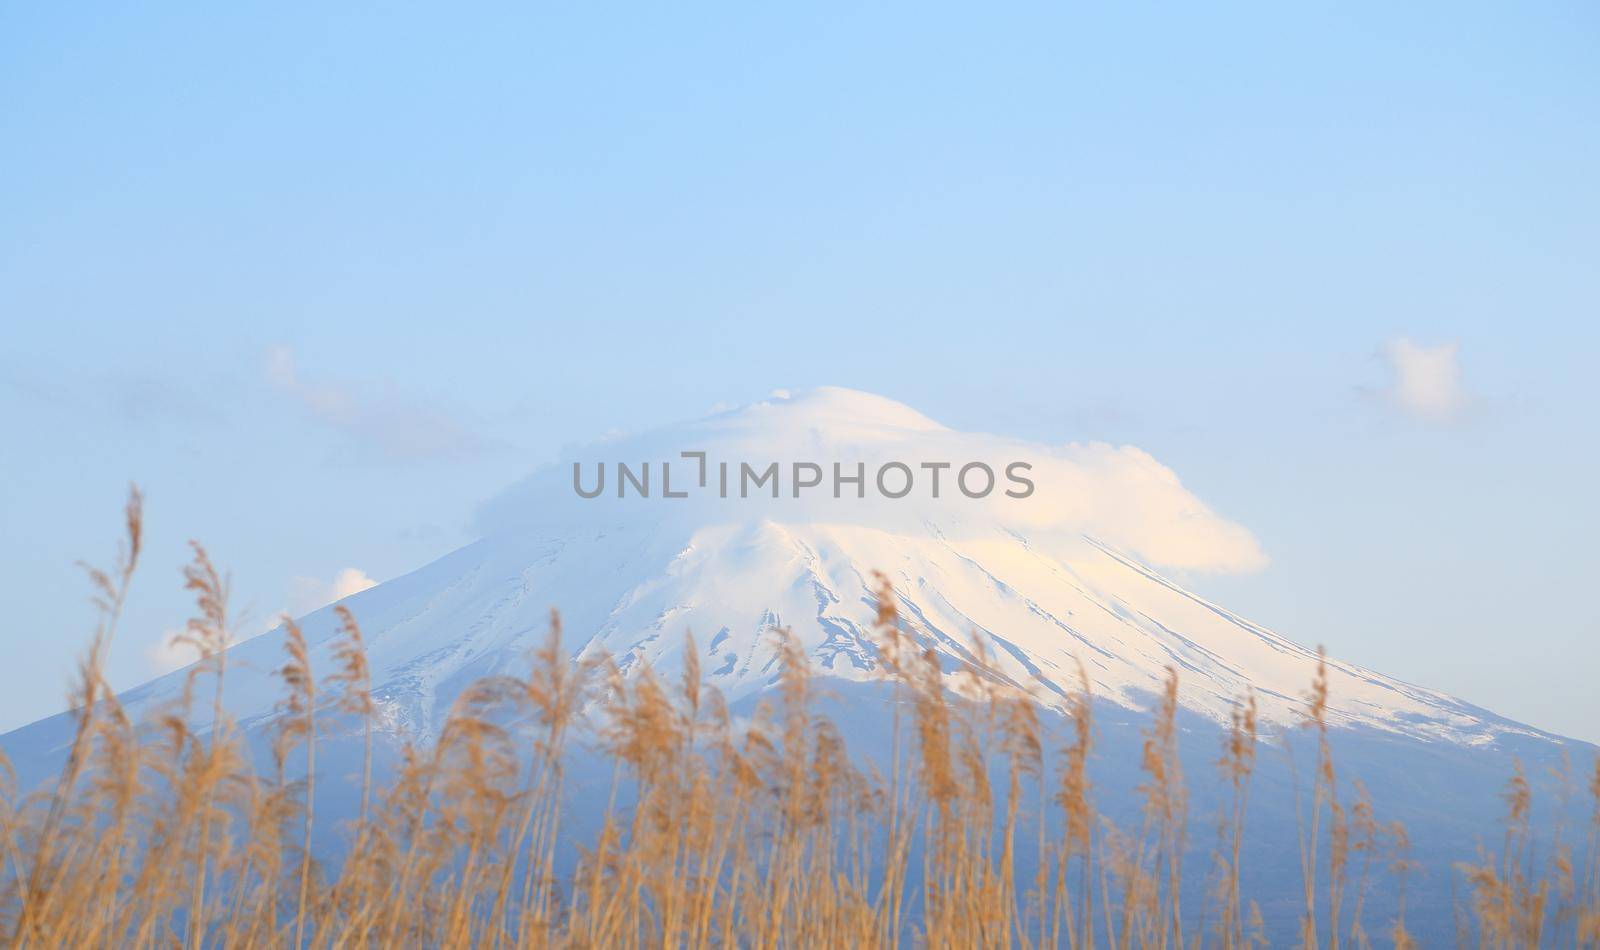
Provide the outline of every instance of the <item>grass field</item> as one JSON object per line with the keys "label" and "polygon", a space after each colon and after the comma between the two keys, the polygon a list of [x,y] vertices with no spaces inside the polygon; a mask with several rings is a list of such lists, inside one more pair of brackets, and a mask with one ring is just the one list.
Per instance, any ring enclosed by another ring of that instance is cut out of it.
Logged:
{"label": "grass field", "polygon": [[[1034,700],[1002,684],[980,660],[952,678],[902,631],[892,591],[880,581],[876,627],[881,665],[895,692],[892,758],[882,772],[862,766],[810,701],[815,687],[806,657],[785,638],[780,689],[752,719],[737,718],[701,677],[692,640],[682,680],[667,683],[645,668],[623,676],[608,659],[573,663],[555,617],[525,676],[481,679],[459,697],[436,741],[405,749],[401,768],[377,782],[372,764],[376,715],[358,621],[345,610],[334,669],[312,670],[303,634],[288,620],[271,769],[255,769],[241,730],[226,719],[228,585],[198,545],[185,577],[198,605],[184,635],[201,654],[181,701],[135,723],[105,683],[102,664],[139,557],[142,516],[137,492],[129,499],[123,555],[114,571],[91,571],[101,618],[78,674],[76,736],[57,782],[22,794],[8,782],[0,801],[0,926],[12,946],[778,946],[1242,947],[1262,942],[1257,910],[1240,886],[1241,848],[1257,755],[1263,746],[1252,697],[1241,695],[1211,776],[1185,777],[1177,755],[1178,673],[1171,671],[1140,748],[1139,821],[1119,828],[1097,812],[1088,761],[1095,734],[1088,676],[1068,705],[1071,741],[1050,747]],[[1303,730],[1318,751],[1297,805],[1304,946],[1414,945],[1404,921],[1404,886],[1413,869],[1403,827],[1380,820],[1373,794],[1338,772],[1327,738],[1325,677],[1320,672],[1305,693]],[[1520,771],[1508,777],[1500,848],[1460,868],[1460,943],[1488,947],[1600,944],[1600,762],[1582,783],[1594,816],[1564,844],[1536,850],[1529,827],[1530,784]],[[629,792],[572,862],[560,862],[564,752],[581,723]],[[313,860],[318,736],[332,727],[361,737],[366,752],[357,817],[345,831],[349,849],[336,863]],[[1225,804],[1210,866],[1187,867],[1188,780],[1221,781]],[[1210,880],[1203,924],[1176,897],[1195,874]],[[1375,921],[1364,903],[1375,887],[1400,891],[1399,914]],[[190,712],[209,703],[215,728],[193,732]]]}

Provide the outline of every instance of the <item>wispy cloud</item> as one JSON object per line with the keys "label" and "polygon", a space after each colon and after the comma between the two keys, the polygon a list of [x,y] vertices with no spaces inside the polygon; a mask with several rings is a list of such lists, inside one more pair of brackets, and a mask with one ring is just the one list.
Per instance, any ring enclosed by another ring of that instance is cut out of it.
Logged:
{"label": "wispy cloud", "polygon": [[202,396],[193,379],[138,371],[126,372],[79,372],[68,376],[0,366],[0,390],[9,396],[52,411],[100,419],[118,425],[166,424],[185,425],[217,425],[227,418],[218,395]]}
{"label": "wispy cloud", "polygon": [[1446,422],[1459,417],[1471,403],[1463,384],[1458,343],[1450,343],[1433,346],[1422,345],[1400,337],[1385,344],[1382,354],[1392,374],[1390,385],[1384,392],[1391,404],[1413,418],[1433,422]]}
{"label": "wispy cloud", "polygon": [[347,381],[305,378],[299,371],[293,349],[278,344],[267,349],[262,366],[265,378],[277,390],[293,397],[314,418],[348,436],[353,442],[385,459],[395,461],[467,457],[486,451],[496,444],[440,408],[426,406],[391,390],[374,391]]}

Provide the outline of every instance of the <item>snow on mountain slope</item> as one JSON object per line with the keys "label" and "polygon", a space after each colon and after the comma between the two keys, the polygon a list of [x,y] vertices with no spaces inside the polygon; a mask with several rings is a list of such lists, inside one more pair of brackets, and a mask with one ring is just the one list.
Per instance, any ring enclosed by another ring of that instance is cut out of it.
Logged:
{"label": "snow on mountain slope", "polygon": [[[735,699],[766,687],[777,676],[773,628],[789,627],[825,674],[853,679],[878,677],[872,638],[872,571],[882,571],[895,586],[906,628],[953,660],[965,655],[970,636],[983,637],[1004,676],[1056,707],[1076,685],[1080,659],[1096,694],[1132,708],[1147,708],[1169,664],[1180,670],[1183,705],[1221,723],[1247,687],[1255,688],[1264,722],[1293,724],[1315,670],[1316,654],[1191,594],[1156,572],[1158,566],[1194,571],[1252,570],[1264,561],[1248,532],[1211,512],[1166,469],[1138,449],[1097,444],[1052,447],[950,430],[891,400],[845,390],[825,389],[771,400],[684,426],[588,446],[509,490],[484,509],[481,540],[417,571],[347,599],[367,634],[376,693],[392,726],[430,732],[464,683],[493,671],[518,670],[557,607],[574,651],[610,650],[626,667],[645,660],[667,674],[679,669],[686,633],[693,631],[710,680]],[[1538,734],[1440,694],[1341,663],[1329,663],[1333,722],[1476,746],[1507,732]],[[229,708],[245,722],[270,715],[281,691],[270,672],[282,662],[279,636],[271,633],[230,651]],[[979,460],[999,476],[994,490],[974,499],[955,480],[962,467]],[[323,670],[336,618],[325,608],[303,621]],[[178,694],[181,672],[129,692],[129,703],[146,707]],[[652,470],[646,498],[630,482],[619,499],[617,462]],[[778,482],[740,491],[740,462],[759,473],[777,462]],[[1027,496],[1003,475],[1019,460],[1034,488]],[[862,466],[866,484],[832,485],[834,463],[847,476]],[[604,493],[584,499],[602,462],[611,469]],[[732,490],[720,490],[722,462],[732,464]],[[823,481],[806,487],[812,473],[795,463],[815,464]],[[937,498],[927,475],[945,479]]]}

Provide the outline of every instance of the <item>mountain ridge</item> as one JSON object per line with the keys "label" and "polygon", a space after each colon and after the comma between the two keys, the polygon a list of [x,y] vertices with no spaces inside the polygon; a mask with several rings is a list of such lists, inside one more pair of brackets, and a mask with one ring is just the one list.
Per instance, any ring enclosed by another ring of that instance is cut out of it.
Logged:
{"label": "mountain ridge", "polygon": [[[550,608],[561,609],[575,657],[607,650],[625,670],[646,661],[666,675],[681,669],[685,635],[697,634],[707,679],[735,701],[771,685],[776,654],[771,629],[788,627],[822,675],[865,681],[880,677],[871,630],[875,571],[892,583],[907,632],[954,667],[969,660],[968,637],[981,639],[1001,677],[1058,710],[1077,685],[1080,660],[1096,696],[1133,710],[1146,708],[1170,665],[1180,672],[1180,704],[1222,725],[1246,690],[1254,690],[1266,728],[1293,727],[1317,666],[1317,653],[1186,590],[1151,564],[1152,559],[1193,570],[1197,543],[1240,544],[1240,530],[1187,493],[1175,475],[1138,450],[1094,444],[1053,447],[951,430],[885,397],[827,388],[775,398],[677,427],[583,446],[514,487],[485,509],[505,516],[486,536],[432,563],[344,600],[366,632],[376,696],[389,729],[426,735],[436,729],[455,692],[474,676],[514,669],[545,630]],[[674,457],[689,448],[719,459],[1028,460],[1040,485],[1035,498],[872,499],[577,497],[565,468],[598,457],[641,461]],[[1502,735],[1549,736],[1441,693],[1329,658],[1330,722],[1469,746],[1492,745]],[[278,698],[279,630],[231,648],[228,713],[243,723],[271,718]],[[338,625],[331,606],[302,618],[316,669],[332,669],[329,648]],[[135,712],[176,697],[186,673],[180,670],[126,692]],[[1216,563],[1249,561],[1241,546]],[[1117,521],[1105,508],[1125,508]]]}

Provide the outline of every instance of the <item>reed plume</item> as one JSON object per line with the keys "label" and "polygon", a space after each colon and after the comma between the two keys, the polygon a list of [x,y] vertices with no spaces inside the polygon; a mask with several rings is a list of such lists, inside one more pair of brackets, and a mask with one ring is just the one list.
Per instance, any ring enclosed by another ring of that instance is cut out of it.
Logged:
{"label": "reed plume", "polygon": [[[0,756],[0,929],[11,946],[263,946],[724,947],[856,946],[1185,948],[1212,937],[1226,949],[1264,944],[1262,911],[1243,891],[1244,841],[1261,727],[1254,693],[1237,698],[1216,764],[1222,795],[1212,885],[1185,898],[1189,788],[1179,756],[1180,675],[1168,668],[1138,751],[1137,819],[1122,829],[1097,811],[1091,764],[1100,748],[1088,667],[1078,663],[1075,688],[1053,698],[1054,712],[1000,667],[982,630],[949,652],[901,608],[887,577],[874,575],[872,632],[881,701],[891,745],[886,761],[859,760],[822,708],[829,697],[798,640],[783,629],[768,632],[772,686],[739,712],[704,676],[697,641],[687,636],[672,678],[641,656],[573,658],[556,615],[529,651],[526,671],[498,671],[463,688],[433,737],[405,738],[376,690],[362,630],[346,605],[335,607],[336,628],[319,642],[290,617],[281,625],[283,698],[271,730],[270,767],[256,768],[248,734],[227,717],[225,686],[231,630],[228,581],[198,544],[183,575],[197,612],[179,637],[200,659],[181,674],[179,697],[136,721],[107,686],[103,664],[141,552],[142,502],[134,490],[125,509],[125,538],[114,570],[89,572],[97,620],[74,685],[74,730],[57,779],[36,792],[20,789]],[[1403,825],[1382,822],[1364,785],[1342,796],[1331,750],[1327,663],[1320,655],[1302,718],[1317,747],[1309,799],[1296,793],[1302,878],[1299,925],[1302,943],[1368,946],[1369,894],[1392,885],[1399,910],[1382,931],[1401,949],[1417,945],[1406,924],[1406,883],[1417,872]],[[1541,855],[1532,832],[1533,785],[1519,768],[1508,785],[1501,847],[1458,869],[1470,898],[1462,927],[1484,947],[1533,947],[1558,932],[1578,947],[1600,945],[1600,761],[1584,784],[1591,810],[1581,835]],[[597,831],[576,843],[564,823],[568,763],[577,744],[614,770]],[[319,747],[359,736],[361,766],[353,813],[337,828],[317,806],[337,777],[319,772]],[[381,749],[397,763],[379,770]]]}

